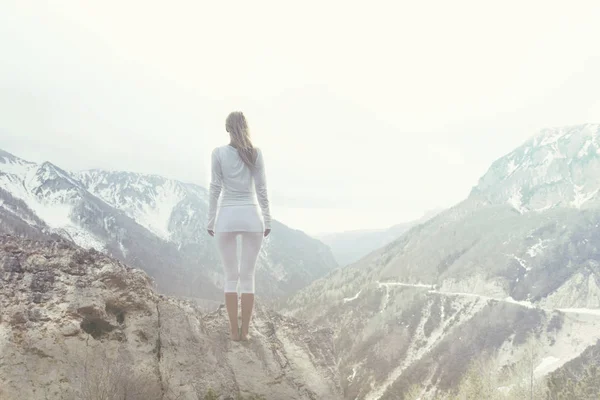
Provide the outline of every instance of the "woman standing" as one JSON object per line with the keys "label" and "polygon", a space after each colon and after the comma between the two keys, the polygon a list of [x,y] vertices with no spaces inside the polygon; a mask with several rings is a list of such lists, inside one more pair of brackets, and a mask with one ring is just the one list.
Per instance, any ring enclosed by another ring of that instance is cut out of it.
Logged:
{"label": "woman standing", "polygon": [[[268,236],[271,230],[271,220],[267,190],[263,156],[260,150],[252,145],[247,122],[242,112],[233,112],[226,118],[226,129],[230,137],[230,143],[214,149],[212,153],[208,224],[207,228],[210,235],[215,237],[224,268],[225,280],[224,289],[226,306],[229,317],[232,340],[247,340],[254,303],[255,279],[255,266],[264,236]],[[241,295],[242,326],[238,327],[238,281]],[[241,237],[241,253],[239,262],[237,255],[237,237]]]}

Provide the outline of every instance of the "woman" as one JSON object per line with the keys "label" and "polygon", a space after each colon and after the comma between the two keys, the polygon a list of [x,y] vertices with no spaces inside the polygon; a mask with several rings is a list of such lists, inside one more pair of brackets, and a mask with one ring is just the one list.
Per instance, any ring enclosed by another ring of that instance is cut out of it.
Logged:
{"label": "woman", "polygon": [[[255,275],[255,266],[263,240],[271,231],[271,221],[265,174],[264,162],[261,151],[252,145],[246,119],[242,112],[233,112],[226,118],[226,130],[230,136],[230,143],[214,149],[212,153],[212,165],[209,202],[208,233],[215,237],[224,268],[225,280],[224,290],[226,306],[229,317],[232,341],[247,340],[254,303]],[[241,301],[242,326],[238,328],[238,280],[240,285]],[[236,239],[241,236],[241,256],[238,264]]]}

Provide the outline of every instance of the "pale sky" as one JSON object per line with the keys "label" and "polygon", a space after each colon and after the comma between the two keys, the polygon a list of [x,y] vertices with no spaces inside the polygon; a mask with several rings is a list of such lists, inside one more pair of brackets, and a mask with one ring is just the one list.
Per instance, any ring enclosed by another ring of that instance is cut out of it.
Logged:
{"label": "pale sky", "polygon": [[208,1],[66,0],[43,3],[31,0],[0,0],[0,147],[32,161],[48,160],[70,170],[101,168],[159,174],[207,186],[210,151],[229,140],[223,124],[228,112],[241,109],[247,115],[255,143],[264,150],[274,217],[292,227],[314,233],[385,227],[418,217],[428,209],[451,206],[464,198],[493,161],[515,148],[541,128],[600,121],[600,1],[362,1]]}

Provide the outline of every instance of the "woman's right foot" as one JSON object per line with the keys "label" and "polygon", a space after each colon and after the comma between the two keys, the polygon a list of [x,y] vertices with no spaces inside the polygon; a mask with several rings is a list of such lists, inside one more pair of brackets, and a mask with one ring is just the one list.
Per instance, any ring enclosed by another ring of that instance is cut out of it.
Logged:
{"label": "woman's right foot", "polygon": [[239,329],[231,329],[230,333],[232,341],[240,341],[240,333]]}

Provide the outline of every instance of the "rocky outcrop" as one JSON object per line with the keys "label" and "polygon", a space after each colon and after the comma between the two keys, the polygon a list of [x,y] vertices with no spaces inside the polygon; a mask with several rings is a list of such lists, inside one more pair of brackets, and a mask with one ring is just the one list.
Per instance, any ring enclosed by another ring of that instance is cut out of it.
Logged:
{"label": "rocky outcrop", "polygon": [[[152,281],[144,272],[129,267],[94,250],[84,250],[65,240],[31,241],[5,235],[0,237],[0,399],[7,400],[128,398],[133,399],[200,399],[211,389],[220,399],[255,398],[276,399],[332,399],[341,398],[331,330],[318,329],[260,307],[256,309],[249,342],[229,341],[226,311],[221,307],[211,313],[202,313],[194,303],[157,294]],[[107,397],[98,397],[100,392],[109,393]]]}

